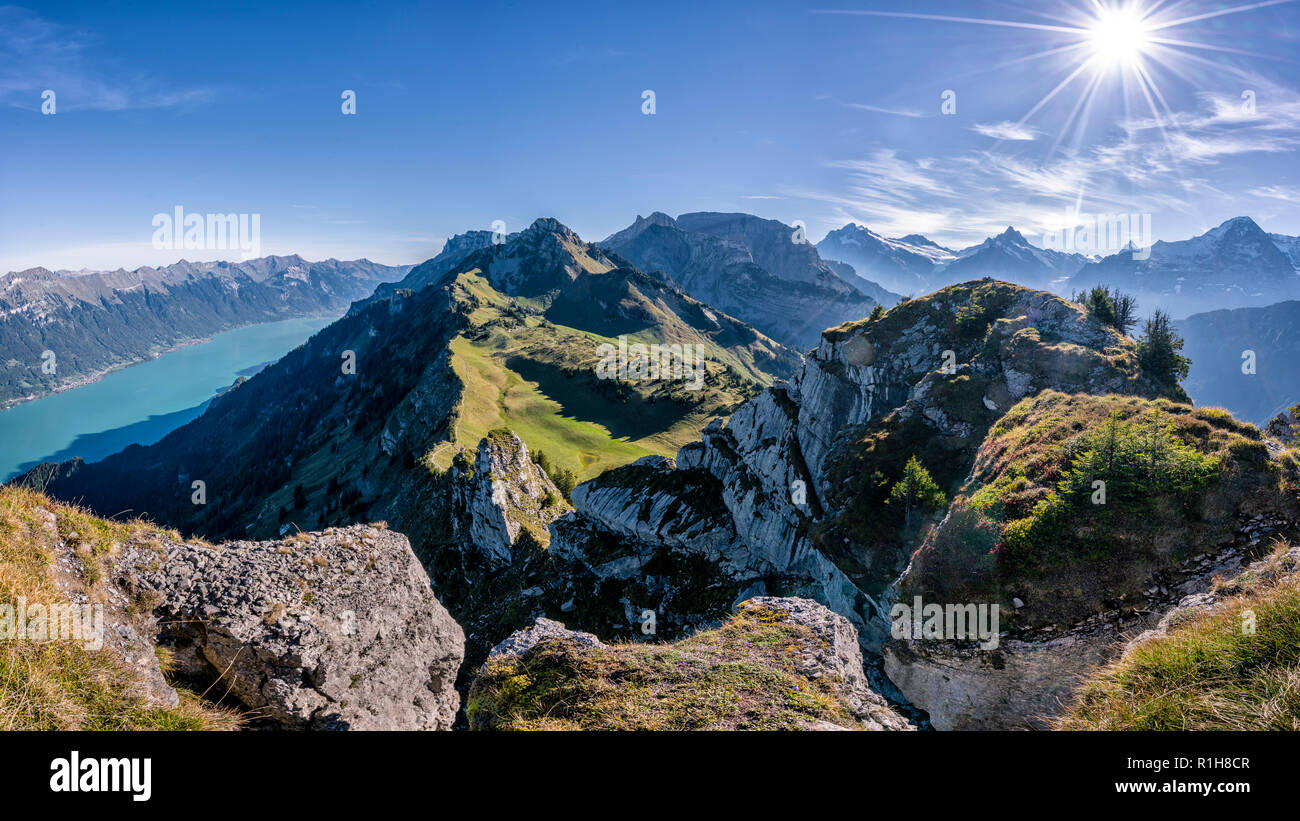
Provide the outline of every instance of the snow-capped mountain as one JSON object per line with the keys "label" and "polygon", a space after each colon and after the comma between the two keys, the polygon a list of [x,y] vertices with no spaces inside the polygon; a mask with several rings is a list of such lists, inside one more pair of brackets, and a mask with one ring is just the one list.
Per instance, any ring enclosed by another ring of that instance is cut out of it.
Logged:
{"label": "snow-capped mountain", "polygon": [[1083,267],[1069,282],[1073,291],[1102,283],[1134,294],[1146,305],[1159,306],[1179,317],[1198,310],[1267,305],[1300,296],[1300,238],[1264,232],[1250,217],[1236,217],[1199,236],[1177,242],[1155,242],[1149,250],[1149,258],[1141,259],[1142,255],[1127,250]]}
{"label": "snow-capped mountain", "polygon": [[914,296],[928,293],[950,284],[988,276],[1037,287],[1049,287],[1052,283],[1075,273],[1090,259],[1078,254],[1067,254],[1034,246],[1012,227],[980,244],[955,252],[919,234],[912,234],[898,238],[886,238],[860,225],[852,223],[829,233],[817,247],[824,258],[848,262],[862,274],[900,292]]}
{"label": "snow-capped mountain", "polygon": [[1065,253],[1037,247],[1028,242],[1022,234],[1012,227],[1008,227],[1004,232],[977,245],[960,251],[956,258],[944,266],[942,271],[943,285],[989,276],[1022,284],[1047,288],[1055,281],[1072,276],[1090,261],[1088,257],[1075,253]]}
{"label": "snow-capped mountain", "polygon": [[823,259],[848,263],[862,277],[879,283],[890,290],[913,295],[930,292],[930,276],[936,268],[957,258],[954,252],[916,234],[896,239],[886,238],[854,222],[829,233],[816,247]]}

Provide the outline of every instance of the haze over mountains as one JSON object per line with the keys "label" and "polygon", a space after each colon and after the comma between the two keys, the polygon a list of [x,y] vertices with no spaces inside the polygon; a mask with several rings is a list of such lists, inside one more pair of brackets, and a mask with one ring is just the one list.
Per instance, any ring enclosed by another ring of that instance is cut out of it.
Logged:
{"label": "haze over mountains", "polygon": [[886,286],[912,296],[928,293],[948,284],[988,276],[1041,288],[1049,288],[1053,283],[1078,271],[1089,259],[1079,254],[1068,254],[1034,246],[1012,227],[980,244],[958,251],[945,248],[918,234],[895,239],[885,238],[858,224],[852,223],[828,234],[816,247],[824,258],[847,261],[863,276],[877,280]]}
{"label": "haze over mountains", "polygon": [[[147,358],[167,348],[237,326],[305,316],[325,316],[341,312],[352,301],[370,294],[379,283],[402,278],[410,266],[386,266],[366,260],[309,262],[296,255],[267,257],[241,262],[180,262],[166,267],[102,272],[58,272],[36,268],[0,276],[0,373],[0,407],[75,384],[104,371]],[[47,351],[53,352],[53,373],[49,369]]]}
{"label": "haze over mountains", "polygon": [[1173,324],[1185,340],[1184,353],[1193,361],[1184,386],[1196,404],[1224,407],[1239,417],[1262,427],[1279,414],[1300,403],[1300,301],[1290,300],[1263,307],[1225,309],[1194,314]]}
{"label": "haze over mountains", "polygon": [[1236,217],[1198,237],[1175,242],[1155,241],[1144,260],[1141,249],[1126,250],[1100,258],[1038,247],[1013,228],[960,252],[941,247],[918,234],[891,240],[853,223],[829,233],[816,247],[824,259],[848,262],[859,274],[896,291],[915,297],[952,283],[987,276],[1054,291],[1066,297],[1097,285],[1106,285],[1136,295],[1145,313],[1160,308],[1176,316],[1224,307],[1257,306],[1300,297],[1300,238],[1266,233],[1249,217]]}

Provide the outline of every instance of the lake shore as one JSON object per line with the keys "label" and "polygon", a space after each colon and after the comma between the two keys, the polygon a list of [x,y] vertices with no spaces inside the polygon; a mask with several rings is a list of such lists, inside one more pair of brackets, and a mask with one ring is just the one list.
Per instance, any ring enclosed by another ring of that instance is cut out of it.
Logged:
{"label": "lake shore", "polygon": [[44,461],[60,461],[79,456],[89,462],[98,461],[134,444],[151,444],[196,417],[214,396],[231,388],[242,377],[280,358],[335,320],[336,316],[299,318],[246,325],[173,345],[149,358],[74,379],[47,394],[0,411],[0,482]]}

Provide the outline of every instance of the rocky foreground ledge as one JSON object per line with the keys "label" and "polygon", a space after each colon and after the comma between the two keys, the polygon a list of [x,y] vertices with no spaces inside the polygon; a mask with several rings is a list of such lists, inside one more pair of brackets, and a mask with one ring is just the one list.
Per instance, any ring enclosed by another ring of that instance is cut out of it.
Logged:
{"label": "rocky foreground ledge", "polygon": [[909,730],[913,727],[867,684],[856,630],[848,620],[815,601],[799,598],[758,597],[744,601],[723,625],[671,643],[622,643],[608,646],[591,634],[572,631],[555,621],[539,617],[532,627],[515,633],[495,647],[471,687],[467,710],[471,730],[720,730],[751,729],[786,730]]}
{"label": "rocky foreground ledge", "polygon": [[299,535],[279,542],[233,542],[216,547],[169,540],[125,547],[112,563],[112,583],[156,618],[160,645],[169,650],[178,676],[208,685],[209,698],[224,694],[248,708],[250,717],[283,729],[444,730],[452,726],[461,701],[453,686],[464,655],[464,632],[432,593],[429,580],[403,535],[371,526],[360,525]]}

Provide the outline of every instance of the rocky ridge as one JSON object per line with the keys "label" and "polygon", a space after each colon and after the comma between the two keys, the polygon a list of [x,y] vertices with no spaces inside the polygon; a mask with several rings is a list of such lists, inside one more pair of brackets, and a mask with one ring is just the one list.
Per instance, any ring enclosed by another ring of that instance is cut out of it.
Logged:
{"label": "rocky ridge", "polygon": [[808,599],[759,597],[740,602],[730,620],[671,644],[605,644],[590,634],[571,631],[558,622],[539,617],[531,628],[516,632],[493,649],[471,686],[468,710],[471,729],[694,729],[909,730],[913,727],[868,685],[856,633],[845,618]]}

